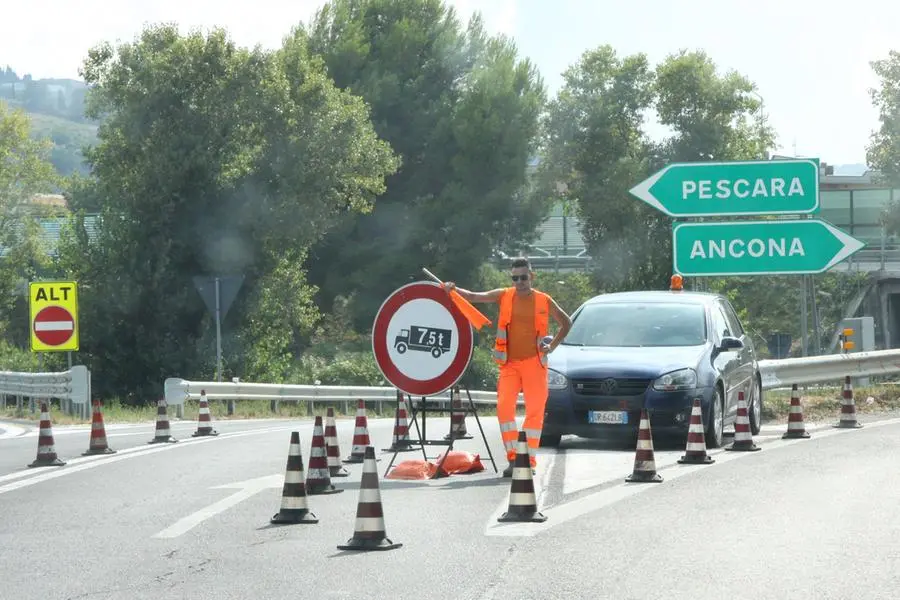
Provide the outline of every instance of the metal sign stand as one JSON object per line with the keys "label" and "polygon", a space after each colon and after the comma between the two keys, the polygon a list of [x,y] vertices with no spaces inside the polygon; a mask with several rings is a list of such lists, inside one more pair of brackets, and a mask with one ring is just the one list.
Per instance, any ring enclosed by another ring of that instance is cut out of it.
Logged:
{"label": "metal sign stand", "polygon": [[[452,425],[452,415],[463,412],[463,419],[470,414],[474,416],[490,461],[494,468],[495,473],[499,472],[469,390],[468,386],[462,386],[465,390],[468,401],[468,406],[464,406],[460,409],[453,409],[452,390],[451,388],[451,427],[450,434],[444,438],[431,440],[427,439],[427,427],[428,397],[419,397],[421,409],[417,410],[410,394],[405,394],[410,413],[410,419],[415,427],[418,440],[409,439],[410,444],[420,444],[425,462],[430,460],[424,447],[428,445],[441,446],[448,446],[446,451],[438,464],[434,474],[431,479],[439,478],[442,466],[452,450],[455,440],[462,438],[453,434]],[[395,461],[398,453],[403,450],[395,448],[392,458],[385,471],[384,477],[386,477]],[[416,415],[420,411],[422,416],[422,426],[420,430]],[[438,407],[434,407],[431,412],[446,412]],[[396,408],[399,412],[399,395]]]}

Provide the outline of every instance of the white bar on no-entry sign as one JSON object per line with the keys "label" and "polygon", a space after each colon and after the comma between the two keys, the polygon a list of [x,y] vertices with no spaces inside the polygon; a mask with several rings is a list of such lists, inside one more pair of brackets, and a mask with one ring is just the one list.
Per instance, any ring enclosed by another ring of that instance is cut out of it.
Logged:
{"label": "white bar on no-entry sign", "polygon": [[74,329],[74,323],[70,321],[59,321],[55,322],[36,322],[34,326],[35,331],[70,331]]}

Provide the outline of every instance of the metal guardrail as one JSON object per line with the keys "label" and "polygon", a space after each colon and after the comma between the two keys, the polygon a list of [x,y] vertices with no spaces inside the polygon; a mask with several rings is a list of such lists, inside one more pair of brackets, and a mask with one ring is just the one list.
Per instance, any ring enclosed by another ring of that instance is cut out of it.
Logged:
{"label": "metal guardrail", "polygon": [[91,377],[90,372],[85,366],[78,365],[65,372],[43,372],[35,373],[0,371],[0,408],[6,408],[6,396],[15,396],[17,400],[17,414],[21,414],[23,409],[23,398],[28,398],[31,412],[36,412],[36,400],[47,399],[59,399],[63,412],[83,418],[90,418]]}
{"label": "metal guardrail", "polygon": [[[199,382],[169,377],[164,384],[166,403],[178,408],[181,417],[185,400],[199,400],[203,390],[208,400],[268,400],[275,403],[280,401],[307,402],[309,414],[313,414],[315,402],[352,402],[357,401],[392,402],[396,397],[396,389],[391,387],[299,385],[233,382]],[[842,381],[847,375],[856,378],[900,373],[900,349],[842,354],[835,354],[801,358],[761,360],[759,364],[763,389],[768,390],[782,388],[794,384],[803,385]],[[475,404],[496,404],[496,391],[469,390]],[[448,392],[445,397],[429,397],[436,407],[448,408],[451,400]],[[523,405],[524,401],[520,393],[518,404]]]}
{"label": "metal guardrail", "polygon": [[798,384],[798,385],[841,381],[847,376],[854,378],[894,374],[900,372],[900,349],[825,355],[785,359],[771,359],[759,361],[763,389],[773,389]]}

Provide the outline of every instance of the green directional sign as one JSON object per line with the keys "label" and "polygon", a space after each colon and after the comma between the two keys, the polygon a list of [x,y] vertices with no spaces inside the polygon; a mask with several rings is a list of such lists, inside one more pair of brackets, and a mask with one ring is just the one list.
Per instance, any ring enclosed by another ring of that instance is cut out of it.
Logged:
{"label": "green directional sign", "polygon": [[687,276],[713,276],[779,274],[804,274],[824,272],[861,249],[865,244],[823,220],[809,219],[805,220],[787,220],[691,223],[676,223],[673,227],[673,267],[675,272]]}
{"label": "green directional sign", "polygon": [[820,210],[818,164],[812,159],[792,159],[786,160],[696,163],[678,163],[669,165],[629,190],[634,196],[670,216],[679,217],[799,214],[812,214]]}

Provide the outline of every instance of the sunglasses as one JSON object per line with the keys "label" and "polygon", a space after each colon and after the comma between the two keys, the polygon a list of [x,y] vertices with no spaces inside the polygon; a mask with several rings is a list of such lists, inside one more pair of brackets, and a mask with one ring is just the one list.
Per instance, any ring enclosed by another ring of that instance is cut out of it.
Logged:
{"label": "sunglasses", "polygon": [[512,275],[511,278],[513,282],[522,281],[528,281],[530,277],[527,273],[523,275]]}

